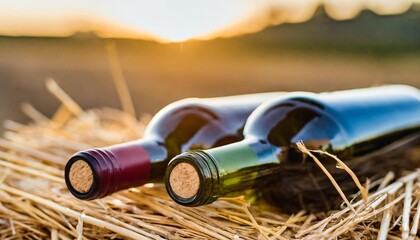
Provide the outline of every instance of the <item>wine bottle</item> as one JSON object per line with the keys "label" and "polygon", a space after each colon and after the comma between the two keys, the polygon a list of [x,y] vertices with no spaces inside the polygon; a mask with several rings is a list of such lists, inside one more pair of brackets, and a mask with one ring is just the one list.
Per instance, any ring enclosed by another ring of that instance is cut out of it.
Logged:
{"label": "wine bottle", "polygon": [[102,148],[85,150],[74,154],[67,163],[65,169],[65,181],[70,192],[77,198],[89,200],[103,197],[120,190],[138,186],[152,182],[163,182],[164,172],[168,162],[174,156],[190,149],[215,147],[241,140],[243,139],[242,130],[246,120],[253,110],[263,102],[282,94],[278,93],[253,94],[237,96],[204,99],[192,98],[178,101],[167,106],[156,114],[146,128],[142,139],[130,142]]}
{"label": "wine bottle", "polygon": [[[334,203],[338,195],[329,180],[316,164],[299,151],[296,146],[297,142],[302,141],[308,149],[323,150],[338,156],[361,178],[374,176],[378,177],[405,164],[402,159],[389,161],[391,155],[402,154],[400,150],[412,145],[420,137],[420,91],[412,87],[397,85],[386,86],[319,94],[299,92],[284,95],[263,104],[254,111],[248,119],[244,128],[245,139],[239,142],[206,150],[190,151],[177,156],[169,162],[165,178],[166,188],[169,194],[177,203],[188,206],[198,206],[211,203],[220,197],[229,197],[241,195],[247,189],[255,189],[266,199],[292,211],[303,208],[314,211],[318,211],[337,207]],[[354,193],[354,184],[344,170],[336,168],[336,162],[325,155],[316,154],[347,194]]]}

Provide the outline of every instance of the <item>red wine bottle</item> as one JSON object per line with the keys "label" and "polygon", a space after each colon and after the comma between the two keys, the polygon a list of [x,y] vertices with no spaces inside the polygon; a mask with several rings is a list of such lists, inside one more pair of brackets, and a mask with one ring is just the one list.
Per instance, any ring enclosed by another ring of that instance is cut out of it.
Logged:
{"label": "red wine bottle", "polygon": [[267,93],[265,94],[255,94],[227,97],[203,99],[194,98],[178,101],[167,106],[157,113],[148,125],[141,140],[121,144],[103,148],[85,150],[74,154],[69,160],[65,168],[65,179],[68,188],[73,195],[80,199],[92,199],[101,198],[120,190],[153,182],[162,182],[167,164],[171,158],[183,152],[191,149],[216,147],[243,139],[242,130],[247,118],[255,108],[265,101],[280,95],[282,93]]}
{"label": "red wine bottle", "polygon": [[[168,165],[165,180],[168,193],[178,203],[188,206],[197,206],[210,203],[221,197],[237,196],[244,193],[246,189],[256,189],[265,198],[290,211],[303,208],[315,211],[336,207],[335,202],[339,197],[329,180],[315,163],[296,148],[296,143],[302,141],[308,149],[324,150],[341,158],[361,178],[380,176],[405,165],[403,159],[396,160],[390,156],[404,153],[404,149],[417,141],[420,135],[420,93],[417,89],[406,86],[385,86],[372,88],[317,94],[300,92],[287,94],[263,104],[254,111],[247,121],[244,130],[245,140],[212,149],[186,152],[172,159]],[[336,168],[336,162],[325,155],[316,154],[347,194],[354,193],[355,186],[350,177],[344,170]]]}

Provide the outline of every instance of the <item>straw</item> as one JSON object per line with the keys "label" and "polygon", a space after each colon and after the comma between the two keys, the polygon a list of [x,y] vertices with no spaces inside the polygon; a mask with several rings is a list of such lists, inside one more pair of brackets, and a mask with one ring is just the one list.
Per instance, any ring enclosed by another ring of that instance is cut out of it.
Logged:
{"label": "straw", "polygon": [[[146,123],[144,116],[140,122],[131,115],[121,111],[107,108],[87,110],[82,109],[53,82],[49,82],[49,87],[60,102],[61,106],[56,114],[48,119],[37,111],[34,106],[24,105],[26,114],[31,115],[32,123],[26,125],[10,121],[6,123],[6,131],[0,141],[0,238],[5,239],[18,239],[22,238],[35,239],[113,239],[117,238],[134,239],[328,239],[355,239],[359,238],[398,239],[417,239],[420,214],[420,171],[407,171],[402,177],[390,172],[382,178],[373,180],[368,186],[364,186],[352,178],[365,196],[361,199],[357,198],[353,201],[343,198],[346,203],[342,209],[326,212],[315,213],[300,211],[292,215],[284,213],[280,209],[261,200],[251,204],[243,196],[235,198],[224,198],[206,206],[189,208],[178,205],[169,198],[162,184],[152,184],[119,192],[105,198],[92,201],[82,201],[75,198],[69,193],[63,180],[63,169],[67,158],[77,151],[94,146],[104,146],[137,139],[143,132]],[[418,162],[420,158],[418,149],[413,154],[401,155],[401,159],[411,157]],[[349,175],[352,171],[351,166],[346,167],[339,163]],[[301,146],[307,155],[312,151]],[[336,180],[338,192],[340,187]]]}

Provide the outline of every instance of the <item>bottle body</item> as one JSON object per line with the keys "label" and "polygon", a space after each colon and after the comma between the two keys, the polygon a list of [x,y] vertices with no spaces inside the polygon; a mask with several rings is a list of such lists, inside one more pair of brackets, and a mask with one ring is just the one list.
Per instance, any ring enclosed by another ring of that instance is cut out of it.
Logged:
{"label": "bottle body", "polygon": [[[217,173],[213,179],[213,187],[207,187],[214,190],[206,197],[194,196],[195,199],[184,199],[180,201],[167,182],[167,190],[175,200],[185,205],[195,206],[209,203],[222,196],[234,196],[249,188],[256,188],[268,199],[278,204],[290,205],[294,202],[301,207],[313,210],[322,210],[322,206],[311,206],[313,198],[324,198],[327,202],[335,196],[335,192],[328,180],[311,159],[307,159],[296,147],[296,142],[301,141],[310,149],[323,150],[338,156],[362,178],[380,174],[396,167],[399,161],[388,161],[386,157],[402,149],[400,141],[415,142],[420,132],[420,95],[417,89],[401,86],[388,86],[375,88],[320,94],[298,93],[289,94],[272,101],[265,103],[252,113],[246,124],[244,131],[245,139],[241,142],[199,152],[202,161],[211,162],[209,169]],[[334,161],[322,155],[317,155],[341,184],[349,185],[349,193],[353,190],[351,182],[343,170],[337,169]],[[173,159],[168,167],[167,179],[170,178],[170,171],[173,165],[185,158],[196,159],[194,152]],[[240,152],[245,155],[236,160],[234,156]],[[195,171],[203,172],[198,166]]]}
{"label": "bottle body", "polygon": [[[163,181],[164,172],[169,159],[186,150],[198,148],[208,148],[238,141],[243,138],[242,131],[245,121],[255,108],[265,101],[282,93],[268,93],[266,94],[255,94],[218,98],[200,99],[196,98],[182,100],[169,105],[157,113],[148,126],[142,139],[136,141],[98,149],[91,149],[79,152],[72,156],[66,165],[65,174],[66,183],[70,191],[77,197],[81,199],[93,199],[103,197],[119,190],[142,185],[149,182],[158,182]],[[90,187],[86,186],[86,178],[93,179]],[[84,175],[80,176],[79,172],[88,171],[88,178]],[[80,184],[83,188],[77,188]]]}

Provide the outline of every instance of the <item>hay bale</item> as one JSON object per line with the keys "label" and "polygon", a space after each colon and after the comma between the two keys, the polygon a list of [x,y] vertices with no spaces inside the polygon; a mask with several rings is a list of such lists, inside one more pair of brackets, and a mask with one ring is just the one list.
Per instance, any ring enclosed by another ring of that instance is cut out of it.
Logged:
{"label": "hay bale", "polygon": [[[392,172],[367,187],[379,186],[377,191],[369,193],[365,200],[354,201],[344,206],[342,210],[313,214],[302,211],[294,215],[288,215],[273,207],[260,202],[251,205],[243,197],[228,199],[222,199],[210,205],[194,208],[188,208],[175,204],[167,195],[163,186],[150,184],[137,188],[119,192],[103,199],[91,201],[82,201],[75,198],[68,192],[63,179],[63,169],[68,157],[78,150],[109,145],[140,138],[147,121],[143,120],[138,121],[129,114],[113,109],[97,109],[83,112],[72,102],[63,105],[52,119],[48,119],[29,105],[25,105],[24,110],[34,121],[28,126],[9,121],[5,125],[7,130],[0,142],[0,235],[2,239],[26,238],[33,239],[94,239],[111,238],[146,239],[298,239],[327,239],[331,238],[348,239],[358,238],[363,239],[377,238],[384,239],[414,239],[417,234],[420,212],[420,171],[408,173],[401,179],[394,181]],[[420,156],[418,148],[413,154]]]}

